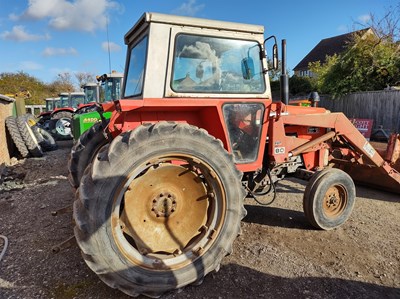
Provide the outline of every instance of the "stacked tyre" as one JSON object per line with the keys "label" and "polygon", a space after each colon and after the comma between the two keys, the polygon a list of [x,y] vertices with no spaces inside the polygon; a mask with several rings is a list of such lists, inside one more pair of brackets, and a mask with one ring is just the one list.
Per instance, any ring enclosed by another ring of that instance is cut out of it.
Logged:
{"label": "stacked tyre", "polygon": [[32,115],[27,114],[20,116],[16,117],[12,116],[8,117],[5,121],[7,129],[14,144],[15,144],[18,151],[23,158],[26,158],[30,156],[35,157],[43,157],[43,151],[48,151],[57,149],[57,145],[53,137],[46,131],[38,126],[35,119]]}

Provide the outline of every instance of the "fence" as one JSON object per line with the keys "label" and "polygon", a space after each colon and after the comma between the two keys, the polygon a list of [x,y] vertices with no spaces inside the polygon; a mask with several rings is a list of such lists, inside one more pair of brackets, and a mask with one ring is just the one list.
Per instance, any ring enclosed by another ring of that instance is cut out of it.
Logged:
{"label": "fence", "polygon": [[25,105],[26,111],[26,113],[29,113],[34,115],[38,115],[44,111],[45,111],[46,107],[45,105]]}
{"label": "fence", "polygon": [[333,112],[342,112],[349,118],[357,118],[372,119],[374,120],[373,129],[377,129],[381,126],[386,130],[392,132],[400,132],[400,90],[390,90],[388,91],[382,91],[362,92],[349,94],[336,99],[331,99],[328,97],[321,97],[320,107],[321,106]]}

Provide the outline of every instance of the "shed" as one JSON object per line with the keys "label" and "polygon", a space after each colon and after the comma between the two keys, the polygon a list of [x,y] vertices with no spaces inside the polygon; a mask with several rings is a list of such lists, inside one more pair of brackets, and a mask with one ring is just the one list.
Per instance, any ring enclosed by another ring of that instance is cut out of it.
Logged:
{"label": "shed", "polygon": [[5,166],[10,164],[10,156],[8,146],[6,130],[5,123],[5,119],[13,114],[13,109],[15,100],[7,96],[0,94],[0,174],[1,174]]}

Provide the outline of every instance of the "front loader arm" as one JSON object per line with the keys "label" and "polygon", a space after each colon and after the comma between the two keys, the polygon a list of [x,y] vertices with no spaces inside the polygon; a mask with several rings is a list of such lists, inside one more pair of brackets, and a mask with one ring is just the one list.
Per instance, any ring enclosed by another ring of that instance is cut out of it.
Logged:
{"label": "front loader arm", "polygon": [[[330,155],[330,162],[346,171],[357,181],[363,182],[368,184],[373,183],[378,187],[398,193],[400,193],[400,176],[399,171],[392,167],[390,163],[384,160],[381,156],[356,128],[353,125],[347,117],[342,113],[330,113],[328,112],[320,114],[291,114],[281,116],[284,125],[305,126],[327,128],[327,133],[319,138],[326,136],[325,140],[321,140],[320,143],[325,143],[331,136],[333,140],[337,140],[338,148],[336,148],[336,155]],[[296,154],[300,154],[312,150],[313,146],[319,141],[315,138],[289,151]],[[340,154],[344,159],[338,159],[338,150]],[[334,146],[329,149],[332,151]]]}

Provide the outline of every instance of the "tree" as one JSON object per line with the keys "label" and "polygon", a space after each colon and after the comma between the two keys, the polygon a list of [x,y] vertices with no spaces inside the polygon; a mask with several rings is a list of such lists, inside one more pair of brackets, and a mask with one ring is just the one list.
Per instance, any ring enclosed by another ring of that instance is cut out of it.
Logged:
{"label": "tree", "polygon": [[354,35],[352,42],[347,45],[347,49],[339,55],[335,55],[327,58],[324,64],[318,62],[310,63],[309,68],[317,77],[311,80],[319,92],[332,94],[333,96],[337,96],[351,92],[364,91],[381,90],[388,86],[398,84],[400,79],[400,44],[398,40],[399,36],[399,15],[392,12],[400,12],[400,3],[395,10],[386,14],[382,20],[378,21],[371,17],[371,23],[374,34],[368,34],[361,36]]}
{"label": "tree", "polygon": [[308,77],[301,77],[294,75],[293,76],[289,78],[289,84],[290,94],[301,96],[308,95],[313,89],[312,82],[310,78]]}
{"label": "tree", "polygon": [[44,99],[51,97],[57,97],[60,92],[69,91],[73,91],[74,89],[72,83],[68,83],[68,76],[60,76],[54,81],[48,84],[47,84],[28,74],[21,71],[16,73],[0,73],[0,94],[7,94],[14,96],[22,91],[27,91],[32,96],[25,100],[26,104],[44,104]]}
{"label": "tree", "polygon": [[59,73],[56,80],[52,83],[54,83],[63,89],[64,92],[73,92],[74,90],[74,86],[72,81],[72,77],[70,73],[68,72],[62,72],[64,73]]}
{"label": "tree", "polygon": [[95,77],[92,73],[84,72],[77,72],[76,71],[75,76],[78,82],[80,88],[86,84],[92,82],[96,82]]}
{"label": "tree", "polygon": [[400,3],[395,7],[391,7],[387,9],[383,17],[379,19],[372,13],[369,14],[369,20],[367,23],[368,26],[372,28],[378,37],[383,40],[387,40],[393,42],[400,41]]}
{"label": "tree", "polygon": [[64,92],[72,92],[75,90],[71,75],[69,72],[65,72],[58,74],[55,80],[48,84],[49,92],[52,95],[49,97],[57,97],[59,93]]}
{"label": "tree", "polygon": [[352,92],[363,91],[381,90],[388,86],[396,84],[400,77],[400,47],[398,44],[379,39],[373,36],[363,37],[365,38],[356,37],[354,45],[349,45],[346,51],[338,55],[327,57],[326,62],[322,65],[318,62],[310,63],[310,70],[316,75],[315,84],[318,90],[322,93],[329,93],[335,96]]}
{"label": "tree", "polygon": [[29,92],[30,96],[26,101],[26,103],[38,104],[42,104],[44,97],[46,93],[46,85],[42,82],[36,78],[22,71],[15,73],[0,73],[0,94],[7,94],[12,96],[16,96],[22,92]]}

